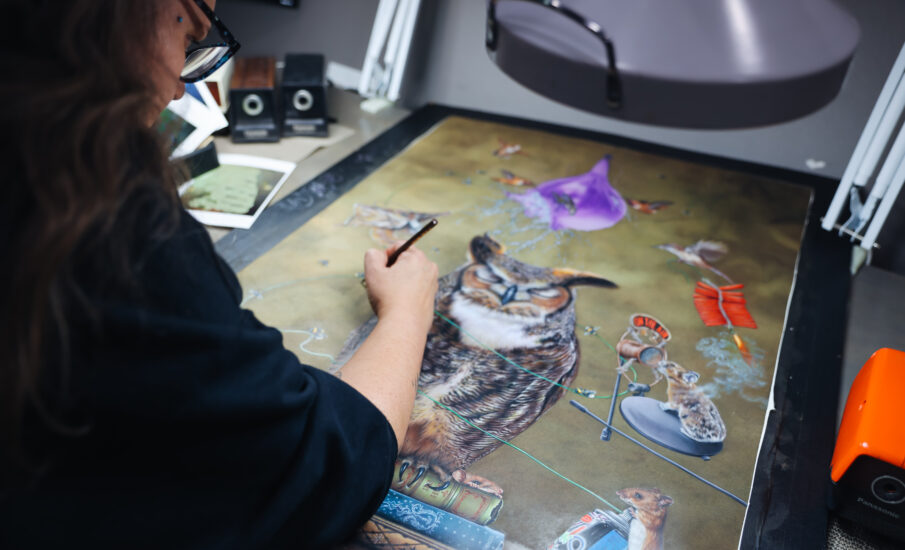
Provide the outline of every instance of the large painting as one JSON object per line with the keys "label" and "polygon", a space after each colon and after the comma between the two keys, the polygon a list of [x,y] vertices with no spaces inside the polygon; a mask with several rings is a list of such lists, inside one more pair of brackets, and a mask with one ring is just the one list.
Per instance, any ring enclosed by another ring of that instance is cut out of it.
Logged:
{"label": "large painting", "polygon": [[735,548],[738,544],[764,425],[778,350],[811,193],[806,187],[597,142],[488,121],[453,116],[447,118],[240,272],[245,307],[284,333],[285,344],[301,361],[329,371],[339,368],[369,331],[373,321],[361,282],[363,251],[407,238],[433,217],[440,224],[418,244],[439,266],[442,276],[411,424],[395,469],[391,494],[356,545],[391,548],[397,539],[418,548]]}

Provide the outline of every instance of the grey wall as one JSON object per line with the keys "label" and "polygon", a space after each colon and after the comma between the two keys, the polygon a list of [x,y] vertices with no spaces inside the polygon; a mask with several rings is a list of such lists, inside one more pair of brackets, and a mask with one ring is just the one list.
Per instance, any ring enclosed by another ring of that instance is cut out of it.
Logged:
{"label": "grey wall", "polygon": [[793,122],[763,128],[732,131],[695,131],[668,129],[622,122],[587,114],[553,102],[522,87],[503,74],[488,58],[483,43],[485,12],[485,0],[426,0],[429,10],[424,13],[418,38],[428,41],[420,51],[426,52],[407,80],[406,101],[414,105],[431,101],[600,131],[660,144],[803,171],[808,171],[804,161],[809,158],[824,160],[827,166],[817,173],[840,177],[889,70],[905,38],[905,2],[898,0],[846,0],[839,2],[858,18],[862,28],[862,38],[841,93],[830,105],[818,112]]}
{"label": "grey wall", "polygon": [[360,69],[363,62],[378,2],[374,0],[301,0],[299,7],[294,9],[277,5],[275,0],[266,2],[259,0],[218,0],[215,10],[242,44],[241,56],[272,55],[281,60],[286,53],[324,53],[329,60]]}

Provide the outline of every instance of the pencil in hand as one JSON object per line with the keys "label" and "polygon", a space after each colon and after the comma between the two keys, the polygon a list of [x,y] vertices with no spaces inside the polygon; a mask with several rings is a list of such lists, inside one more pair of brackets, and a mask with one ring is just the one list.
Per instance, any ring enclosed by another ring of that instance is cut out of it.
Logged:
{"label": "pencil in hand", "polygon": [[391,267],[402,253],[417,242],[422,237],[429,231],[435,227],[438,223],[438,219],[434,218],[428,222],[414,235],[395,250],[388,258],[386,267]]}
{"label": "pencil in hand", "polygon": [[[428,222],[413,236],[397,248],[388,258],[386,267],[391,267],[402,253],[418,241],[421,237],[438,224],[438,220],[434,218]],[[367,283],[365,279],[361,279],[361,284],[363,287],[367,287]]]}

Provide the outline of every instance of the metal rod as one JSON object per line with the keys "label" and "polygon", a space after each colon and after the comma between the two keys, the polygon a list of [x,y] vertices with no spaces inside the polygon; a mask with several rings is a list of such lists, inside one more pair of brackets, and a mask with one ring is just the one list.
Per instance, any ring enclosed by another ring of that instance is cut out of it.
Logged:
{"label": "metal rod", "polygon": [[[618,397],[622,374],[621,371],[617,370],[617,376],[613,391],[611,394],[612,398],[610,404],[607,423],[601,433],[600,438],[603,441],[609,441],[611,435],[608,427],[612,424],[616,402]],[[618,360],[621,368],[621,356]]]}
{"label": "metal rod", "polygon": [[[860,241],[865,237],[853,231],[838,224],[832,224],[834,225],[830,228],[834,231],[838,231],[846,235],[851,237],[852,239]],[[876,243],[873,243],[872,248],[875,249],[879,249],[880,245]],[[825,218],[821,218],[822,220]]]}
{"label": "metal rod", "polygon": [[745,507],[749,504],[732,493],[722,488],[654,450],[644,444],[621,431],[613,427],[613,426],[597,416],[581,404],[571,399],[570,402],[574,407],[590,416],[603,424],[612,431],[622,436],[679,469],[703,483],[728,496]]}

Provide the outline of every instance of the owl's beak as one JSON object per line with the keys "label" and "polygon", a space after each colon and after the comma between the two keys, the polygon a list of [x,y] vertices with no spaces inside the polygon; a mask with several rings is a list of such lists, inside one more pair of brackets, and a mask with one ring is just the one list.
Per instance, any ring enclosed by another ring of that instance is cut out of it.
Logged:
{"label": "owl's beak", "polygon": [[513,285],[508,287],[504,293],[501,298],[501,306],[506,304],[510,302],[515,298],[517,291],[517,285]]}

